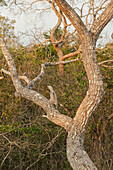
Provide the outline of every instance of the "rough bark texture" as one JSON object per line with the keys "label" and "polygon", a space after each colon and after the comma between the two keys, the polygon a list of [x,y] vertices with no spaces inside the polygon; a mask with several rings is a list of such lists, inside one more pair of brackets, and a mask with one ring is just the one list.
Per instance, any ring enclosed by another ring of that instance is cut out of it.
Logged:
{"label": "rough bark texture", "polygon": [[91,160],[88,155],[84,150],[84,135],[89,121],[92,114],[98,105],[104,93],[102,77],[98,64],[96,59],[95,48],[96,41],[99,35],[107,23],[112,19],[113,15],[113,0],[111,0],[110,4],[108,6],[94,23],[90,31],[87,30],[87,29],[75,11],[68,4],[65,0],[55,0],[56,3],[63,12],[71,22],[77,31],[81,39],[82,45],[82,52],[84,65],[87,75],[89,82],[89,88],[85,97],[83,101],[78,109],[76,114],[74,118],[74,123],[71,128],[68,132],[67,143],[67,156],[70,163],[70,164],[74,170],[82,170],[89,169],[93,170],[97,169]]}
{"label": "rough bark texture", "polygon": [[[50,104],[49,100],[39,93],[33,90],[29,89],[29,87],[24,87],[21,83],[19,78],[17,72],[13,59],[7,48],[5,43],[1,37],[0,38],[0,46],[2,50],[2,54],[3,53],[6,60],[8,64],[9,68],[9,69],[13,83],[15,87],[16,91],[17,92],[19,96],[21,96],[27,99],[32,101],[36,104],[40,106],[44,109],[47,114],[47,116],[46,117],[51,121],[58,125],[62,126],[63,127],[67,130],[71,127],[70,126],[73,122],[72,118],[69,117],[59,113],[59,111],[55,109],[51,103]],[[29,83],[32,84],[32,81]],[[34,78],[33,81],[34,83]]]}
{"label": "rough bark texture", "polygon": [[75,169],[76,170],[89,169],[87,168],[96,170],[97,169],[87,154],[84,149],[84,136],[88,123],[89,120],[93,112],[98,105],[104,93],[103,86],[102,77],[96,60],[95,51],[95,45],[93,44],[93,40],[91,43],[92,38],[91,36],[86,34],[86,37],[85,35],[82,42],[83,46],[82,48],[83,52],[83,56],[84,66],[86,70],[89,81],[89,88],[85,97],[83,101],[78,109],[75,117],[74,118],[74,123],[71,129],[68,133],[67,144],[67,156],[70,163],[74,170]]}
{"label": "rough bark texture", "polygon": [[[107,7],[97,19],[93,24],[93,25],[90,31],[89,32],[76,12],[69,5],[65,0],[53,0],[71,22],[77,31],[81,39],[82,45],[82,49],[83,61],[89,82],[89,87],[85,97],[77,111],[76,115],[73,119],[65,115],[59,113],[59,111],[55,109],[51,103],[50,104],[49,100],[39,93],[35,91],[30,89],[34,83],[35,82],[39,79],[41,78],[42,74],[44,74],[43,69],[41,75],[37,77],[33,80],[29,82],[27,87],[23,87],[17,73],[15,65],[13,59],[8,50],[5,43],[1,37],[0,40],[0,44],[3,53],[9,66],[9,69],[11,77],[17,93],[21,96],[27,99],[32,101],[43,108],[47,114],[47,118],[51,121],[58,125],[59,125],[65,128],[68,133],[67,142],[67,156],[70,163],[70,164],[74,170],[95,170],[97,169],[87,154],[84,149],[84,135],[89,121],[92,114],[98,105],[104,93],[102,77],[98,64],[96,59],[95,48],[96,41],[100,33],[108,22],[112,19],[113,15],[113,0],[111,0],[111,1]],[[55,40],[53,34],[53,42]],[[59,21],[58,25],[60,23],[60,19]],[[63,54],[58,54],[61,55]]]}

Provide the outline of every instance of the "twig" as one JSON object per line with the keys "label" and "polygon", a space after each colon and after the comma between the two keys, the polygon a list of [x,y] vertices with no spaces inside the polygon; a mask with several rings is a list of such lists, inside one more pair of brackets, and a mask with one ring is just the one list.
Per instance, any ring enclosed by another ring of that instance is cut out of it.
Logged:
{"label": "twig", "polygon": [[71,115],[71,114],[60,102],[59,105],[69,114],[67,115]]}
{"label": "twig", "polygon": [[12,146],[11,145],[10,143],[10,148],[8,153],[7,154],[4,158],[0,166],[1,167],[2,167],[4,163],[11,151]]}
{"label": "twig", "polygon": [[[34,162],[30,166],[25,169],[27,170],[32,167],[35,164],[41,159],[41,156],[42,156],[44,151],[46,151],[51,148],[52,146],[55,143],[56,140],[64,131],[61,131],[62,129],[61,127],[56,136],[55,136],[55,138],[53,138],[51,142],[49,142],[49,146],[47,142],[46,147],[42,151],[40,154],[37,160]],[[44,155],[44,158],[47,155],[47,153]],[[61,131],[61,132],[60,131]]]}
{"label": "twig", "polygon": [[[26,76],[19,76],[20,79],[23,80],[28,84],[30,81]],[[10,77],[11,75],[11,73],[10,72],[5,70],[5,69],[2,68],[1,71],[4,73],[9,75]],[[3,76],[1,77],[0,78],[1,79],[6,78]]]}
{"label": "twig", "polygon": [[34,86],[34,84],[40,80],[44,75],[45,71],[45,67],[48,66],[52,66],[62,64],[68,64],[76,61],[80,61],[80,59],[78,58],[75,59],[67,61],[55,62],[48,62],[41,65],[41,70],[39,75],[31,81],[29,83],[27,86],[27,88],[31,88],[30,89]]}
{"label": "twig", "polygon": [[112,114],[108,116],[106,122],[105,121],[104,126],[99,137],[99,140],[101,140],[101,138],[102,138],[105,131],[107,125],[109,121],[113,118],[113,114]]}
{"label": "twig", "polygon": [[1,167],[2,167],[4,163],[11,151],[12,147],[12,145],[16,145],[17,147],[21,148],[15,141],[13,142],[10,141],[7,137],[2,134],[1,134],[3,137],[4,138],[9,142],[10,146],[9,147],[9,151],[4,158],[0,166]]}
{"label": "twig", "polygon": [[108,66],[103,64],[106,63],[108,63],[113,62],[113,60],[106,60],[99,63],[99,65],[101,65],[107,68],[108,67],[113,68],[113,66]]}

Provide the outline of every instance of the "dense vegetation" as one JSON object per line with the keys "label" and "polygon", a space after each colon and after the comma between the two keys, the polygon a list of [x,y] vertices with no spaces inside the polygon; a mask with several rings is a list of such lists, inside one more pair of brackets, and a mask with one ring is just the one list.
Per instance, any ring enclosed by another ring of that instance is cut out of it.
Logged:
{"label": "dense vegetation", "polygon": [[[0,80],[0,162],[3,170],[7,169],[12,170],[12,169],[23,170],[27,168],[32,170],[37,169],[45,170],[56,169],[61,169],[72,170],[66,157],[66,136],[67,134],[64,129],[54,124],[41,116],[45,113],[42,109],[31,102],[19,97],[15,98],[15,90],[10,77]],[[113,94],[112,90],[113,86],[113,79],[112,68],[100,66],[102,71],[105,90],[106,92],[99,106],[92,117],[85,136],[85,147],[92,160],[94,161],[98,169],[112,169],[112,154],[113,156],[112,144],[113,138],[112,133],[113,123],[109,116],[113,113]],[[41,93],[49,99],[49,91],[46,86],[50,85],[53,86],[56,92],[58,99],[60,113],[67,114],[72,117],[76,114],[76,111],[84,97],[88,88],[88,83],[85,71],[81,60],[76,62],[65,65],[65,74],[62,78],[59,74],[59,70],[58,66],[47,67],[46,69],[44,78],[42,78],[40,82],[35,85],[34,89]],[[0,33],[8,44],[10,51],[14,58],[19,75],[25,75],[32,79],[39,74],[41,64],[50,61],[58,61],[58,56],[52,44],[29,47],[24,47],[21,45],[17,47],[16,40],[14,33],[14,26],[15,21],[11,21],[7,18],[0,16]],[[105,60],[113,59],[113,43],[107,45],[102,49],[98,49],[97,54],[98,62]],[[63,47],[63,53],[66,54],[71,52],[78,48],[79,43],[79,39],[76,35],[75,39],[68,40]],[[1,51],[0,52],[0,69],[3,68],[8,69],[6,62]],[[50,32],[48,33],[44,33],[45,38],[50,37]],[[55,35],[59,36],[61,29]],[[70,44],[73,40],[75,43]],[[63,107],[60,106],[61,103]]]}
{"label": "dense vegetation", "polygon": [[[31,102],[19,97],[17,99],[15,96],[15,90],[11,80],[11,78],[6,78],[0,81],[0,135],[0,158],[0,162],[3,163],[2,168],[3,170],[8,169],[24,170],[28,167],[32,170],[37,169],[45,170],[46,169],[61,169],[72,170],[67,160],[66,155],[66,149],[65,145],[66,133],[61,127],[55,125],[45,118],[41,116],[45,113],[42,109]],[[112,144],[113,138],[112,134],[113,122],[109,117],[113,112],[113,77],[112,68],[101,67],[105,90],[106,92],[101,102],[92,117],[85,136],[85,147],[89,155],[99,169],[112,169],[112,164],[113,146]],[[59,103],[63,104],[64,108],[59,105],[59,111],[63,114],[67,114],[74,118],[76,111],[84,97],[88,87],[88,83],[85,70],[84,69],[82,61],[78,61],[78,62],[65,65],[65,76],[63,77],[59,76],[58,66],[47,67],[44,78],[40,82],[35,85],[34,89],[40,92],[45,96],[49,98],[49,91],[46,86],[50,85],[53,86],[56,92],[58,99]],[[10,51],[14,58],[18,71],[19,75],[25,75],[32,79],[34,77],[39,74],[40,70],[40,64],[49,61],[57,61],[57,56],[55,51],[52,45],[46,46],[35,46],[31,48],[23,47],[14,48],[10,47]],[[99,62],[104,60],[113,59],[113,43],[107,45],[102,49],[98,49],[97,56]],[[0,68],[8,69],[4,57],[0,51]],[[67,46],[70,51],[71,47]],[[64,45],[64,50],[67,49]],[[13,141],[13,144],[9,143]],[[8,157],[5,159],[6,155]],[[54,55],[54,58],[51,57]]]}

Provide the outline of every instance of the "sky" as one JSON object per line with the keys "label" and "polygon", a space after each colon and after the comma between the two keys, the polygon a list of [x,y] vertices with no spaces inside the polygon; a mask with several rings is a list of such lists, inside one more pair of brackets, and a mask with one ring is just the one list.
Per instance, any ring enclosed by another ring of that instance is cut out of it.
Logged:
{"label": "sky", "polygon": [[[23,12],[17,11],[19,10],[15,8],[15,10],[10,10],[5,7],[0,7],[0,14],[4,16],[8,16],[11,20],[12,19],[16,20],[15,29],[15,33],[18,37],[20,34],[20,32],[24,33],[24,34],[21,38],[20,36],[20,42],[24,44],[22,45],[27,45],[29,44],[32,37],[31,36],[29,37],[25,35],[25,34],[29,33],[30,34],[35,30],[36,35],[37,33],[37,37],[39,34],[49,30],[57,23],[57,19],[54,13],[55,12],[42,13],[39,17],[39,11],[35,11],[34,13],[31,11],[27,12]],[[98,40],[98,45],[100,44],[102,46],[108,42],[110,41],[110,42],[112,41],[111,36],[111,35],[113,32],[113,20],[105,27],[106,28],[102,31],[101,36],[104,37]],[[41,6],[38,6],[38,8],[41,8]],[[34,29],[36,26],[37,30]]]}

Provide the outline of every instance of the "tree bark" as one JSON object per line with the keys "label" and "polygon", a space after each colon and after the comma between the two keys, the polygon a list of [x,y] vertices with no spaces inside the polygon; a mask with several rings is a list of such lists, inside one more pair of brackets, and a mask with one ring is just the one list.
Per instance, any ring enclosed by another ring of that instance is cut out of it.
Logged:
{"label": "tree bark", "polygon": [[[97,168],[96,167],[87,154],[84,149],[84,135],[89,122],[90,118],[98,105],[104,93],[102,76],[96,59],[95,48],[96,41],[100,33],[109,21],[112,19],[113,15],[113,0],[111,0],[111,1],[107,7],[97,19],[94,23],[90,31],[89,32],[78,15],[74,10],[65,0],[54,0],[54,1],[67,17],[71,22],[77,31],[81,39],[82,45],[82,49],[83,61],[89,82],[89,87],[85,97],[77,111],[75,116],[73,119],[65,115],[60,114],[58,110],[56,110],[53,106],[49,101],[49,100],[37,92],[33,90],[29,89],[29,87],[23,87],[19,79],[14,62],[6,47],[4,42],[3,41],[1,37],[0,40],[0,44],[3,53],[9,66],[10,71],[12,80],[16,90],[21,96],[27,99],[32,101],[43,108],[47,114],[47,118],[51,121],[58,125],[59,125],[65,128],[68,133],[67,140],[67,157],[70,163],[70,164],[74,170],[96,170]],[[59,55],[63,56],[62,55],[61,52],[58,48]],[[53,42],[55,42],[54,39],[54,35],[53,38]],[[58,23],[59,25],[60,23],[60,19]],[[54,29],[56,28],[55,26]]]}
{"label": "tree bark", "polygon": [[112,19],[113,15],[113,0],[111,0],[111,1],[107,7],[98,18],[94,23],[90,31],[89,32],[78,15],[70,5],[64,0],[55,0],[56,3],[63,12],[71,22],[77,31],[81,39],[82,45],[82,49],[83,61],[89,82],[89,88],[85,97],[83,101],[78,109],[76,114],[74,118],[74,122],[72,126],[68,132],[67,143],[67,156],[70,163],[70,164],[74,170],[97,169],[91,160],[88,155],[84,150],[84,135],[89,121],[91,116],[98,105],[104,93],[102,77],[98,64],[96,59],[95,48],[96,41],[99,35],[109,21]]}
{"label": "tree bark", "polygon": [[[59,58],[59,62],[61,62],[63,57],[63,53],[61,49],[60,45],[55,45],[53,44],[54,47],[57,53]],[[61,76],[64,76],[64,64],[59,64],[59,72]]]}
{"label": "tree bark", "polygon": [[103,84],[101,73],[96,60],[95,49],[95,44],[93,39],[91,35],[87,33],[82,40],[82,46],[83,56],[84,66],[86,70],[89,81],[89,88],[85,97],[83,101],[78,109],[76,114],[74,118],[74,123],[72,127],[68,133],[67,142],[67,156],[70,163],[70,164],[74,170],[81,170],[88,169],[95,170],[97,169],[94,164],[91,160],[88,155],[84,149],[84,135],[89,121],[92,114],[98,105],[104,93]]}

